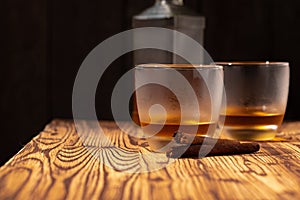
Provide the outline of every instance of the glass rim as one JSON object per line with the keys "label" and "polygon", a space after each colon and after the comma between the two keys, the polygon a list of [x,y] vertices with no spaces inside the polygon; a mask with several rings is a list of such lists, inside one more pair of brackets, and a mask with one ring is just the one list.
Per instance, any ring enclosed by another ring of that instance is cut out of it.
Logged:
{"label": "glass rim", "polygon": [[157,69],[161,70],[162,69],[166,70],[170,69],[179,70],[200,70],[217,69],[223,69],[223,66],[215,64],[178,64],[160,64],[152,63],[154,64],[148,63],[150,64],[139,64],[135,66],[135,69]]}
{"label": "glass rim", "polygon": [[227,61],[220,61],[212,63],[213,64],[224,66],[289,66],[289,62],[282,62],[266,61],[231,61],[233,62]]}

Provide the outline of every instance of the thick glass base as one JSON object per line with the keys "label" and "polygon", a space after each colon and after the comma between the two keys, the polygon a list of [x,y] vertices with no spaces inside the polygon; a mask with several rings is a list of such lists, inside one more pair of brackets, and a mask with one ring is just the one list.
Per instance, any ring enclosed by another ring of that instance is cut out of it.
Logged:
{"label": "thick glass base", "polygon": [[266,141],[274,139],[277,133],[277,128],[271,127],[264,126],[263,128],[261,127],[243,127],[243,129],[240,128],[224,127],[222,135],[226,138],[231,139],[239,140],[244,141]]}

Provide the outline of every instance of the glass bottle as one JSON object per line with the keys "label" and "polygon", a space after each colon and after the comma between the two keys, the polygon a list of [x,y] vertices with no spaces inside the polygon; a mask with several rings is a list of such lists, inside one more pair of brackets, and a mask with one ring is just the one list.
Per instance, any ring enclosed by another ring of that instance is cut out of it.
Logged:
{"label": "glass bottle", "polygon": [[[132,24],[133,28],[146,27],[160,27],[172,29],[179,31],[186,34],[191,37],[202,45],[203,45],[204,35],[205,22],[205,18],[194,11],[185,6],[183,0],[156,0],[153,6],[145,10],[139,14],[134,16],[132,20]],[[141,51],[134,52],[134,64],[153,63],[165,63],[169,64],[174,63],[182,63],[186,62],[171,53],[154,50],[143,50]],[[166,38],[166,42],[168,40],[174,44],[175,47],[174,40],[177,38]]]}

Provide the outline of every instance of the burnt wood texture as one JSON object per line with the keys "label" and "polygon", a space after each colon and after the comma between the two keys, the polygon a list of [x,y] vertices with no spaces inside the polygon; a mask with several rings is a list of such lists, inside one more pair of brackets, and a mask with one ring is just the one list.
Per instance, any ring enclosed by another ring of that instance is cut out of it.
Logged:
{"label": "burnt wood texture", "polygon": [[[208,157],[197,159],[177,159],[165,168],[147,173],[124,173],[124,170],[130,168],[137,171],[142,167],[147,167],[149,159],[145,156],[149,149],[145,140],[139,140],[122,132],[111,122],[100,122],[106,135],[114,145],[123,150],[118,152],[110,145],[99,145],[100,141],[89,122],[81,121],[77,127],[87,133],[87,137],[79,137],[73,122],[64,120],[54,120],[37,136],[30,141],[21,151],[0,168],[0,193],[1,199],[300,199],[300,174],[299,170],[300,164],[300,122],[288,123],[284,124],[280,137],[273,141],[260,143],[261,147],[260,151],[256,153],[243,155]],[[112,166],[108,167],[100,162],[109,161]],[[161,163],[171,161],[164,157],[160,158]],[[127,130],[134,131],[136,130],[128,125]],[[156,162],[155,158],[152,162]]]}

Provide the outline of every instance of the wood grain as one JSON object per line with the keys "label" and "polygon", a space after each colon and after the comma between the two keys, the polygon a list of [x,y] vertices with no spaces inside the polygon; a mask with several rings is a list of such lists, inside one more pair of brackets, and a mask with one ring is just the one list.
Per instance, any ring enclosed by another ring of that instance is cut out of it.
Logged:
{"label": "wood grain", "polygon": [[[101,136],[94,131],[93,123],[81,121],[79,125],[81,130],[85,130],[88,135],[84,138],[79,136],[72,121],[60,120],[54,120],[36,137],[8,162],[0,168],[0,199],[295,199],[300,198],[300,122],[292,122],[284,124],[280,138],[275,141],[261,143],[261,151],[255,154],[245,155],[210,157],[199,159],[189,159],[165,160],[160,156],[161,160],[152,160],[146,157],[150,151],[145,140],[139,140],[122,132],[111,122],[101,122],[105,135],[110,139],[103,144]],[[167,167],[148,173],[124,173],[129,171],[139,171],[148,166],[150,162],[162,163],[171,162]],[[110,167],[102,163],[105,158],[110,162]],[[132,132],[137,131],[128,125],[128,130]]]}

